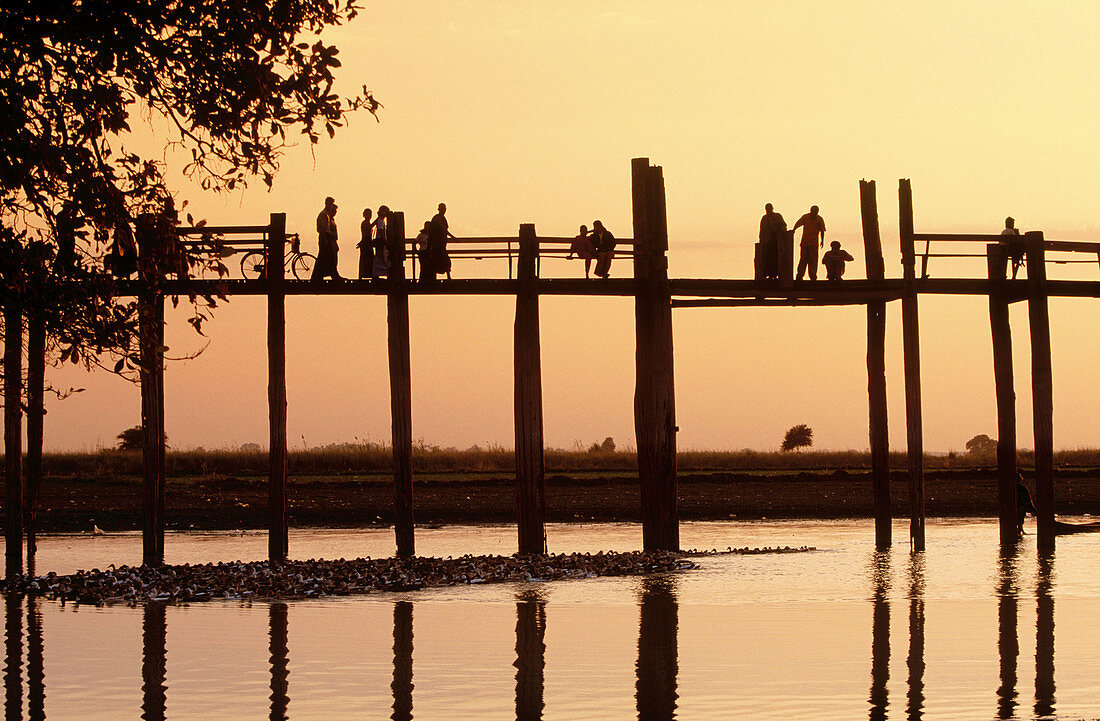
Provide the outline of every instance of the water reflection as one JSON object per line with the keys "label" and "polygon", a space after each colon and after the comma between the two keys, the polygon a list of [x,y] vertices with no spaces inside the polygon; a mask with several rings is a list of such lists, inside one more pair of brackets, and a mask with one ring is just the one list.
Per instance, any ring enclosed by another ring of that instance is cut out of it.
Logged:
{"label": "water reflection", "polygon": [[871,681],[869,700],[869,718],[875,721],[887,719],[890,648],[890,608],[889,601],[890,579],[890,549],[874,552],[871,563],[873,621],[872,634]]}
{"label": "water reflection", "polygon": [[678,653],[677,643],[678,621],[678,605],[675,594],[675,582],[671,576],[645,577],[641,582],[639,632],[636,692],[638,719],[642,721],[667,721],[675,718],[677,697]]}
{"label": "water reflection", "polygon": [[162,603],[146,603],[143,609],[143,632],[142,689],[143,693],[142,710],[142,719],[149,721],[161,721],[165,720],[166,696],[166,606]]}
{"label": "water reflection", "polygon": [[1054,578],[1054,556],[1040,553],[1038,563],[1038,571],[1036,587],[1036,646],[1035,665],[1036,669],[1034,713],[1037,717],[1053,716],[1055,710],[1054,617],[1054,600],[1052,594]]}
{"label": "water reflection", "polygon": [[271,721],[286,721],[289,701],[288,692],[288,605],[284,602],[274,602],[270,604],[269,617],[271,679],[270,684],[270,717]]}
{"label": "water reflection", "polygon": [[391,719],[395,721],[408,721],[412,720],[413,664],[413,603],[406,601],[399,601],[394,604],[393,621],[393,641],[394,667],[391,685],[393,700]]}
{"label": "water reflection", "polygon": [[5,691],[5,718],[9,721],[21,721],[23,704],[22,663],[23,639],[22,596],[15,594],[8,594],[5,599],[6,614],[5,631],[5,665],[4,669]]}
{"label": "water reflection", "polygon": [[923,718],[925,661],[924,656],[925,634],[925,551],[912,551],[909,557],[909,651],[907,659],[908,676],[907,717],[910,721],[918,721]]}
{"label": "water reflection", "polygon": [[28,639],[28,668],[29,698],[29,721],[42,721],[45,717],[44,703],[45,699],[44,653],[42,613],[39,605],[41,601],[36,597],[27,597]]}
{"label": "water reflection", "polygon": [[517,721],[537,721],[541,719],[544,706],[544,684],[546,616],[545,599],[536,591],[525,591],[518,595],[516,607],[517,614],[516,633],[516,691],[515,708]]}
{"label": "water reflection", "polygon": [[997,719],[1010,719],[1014,717],[1017,704],[1017,661],[1019,653],[1018,628],[1019,566],[1019,545],[1003,546],[999,563],[998,583],[995,592],[998,602],[998,647],[1000,670],[1000,685],[997,690],[998,703],[997,712]]}

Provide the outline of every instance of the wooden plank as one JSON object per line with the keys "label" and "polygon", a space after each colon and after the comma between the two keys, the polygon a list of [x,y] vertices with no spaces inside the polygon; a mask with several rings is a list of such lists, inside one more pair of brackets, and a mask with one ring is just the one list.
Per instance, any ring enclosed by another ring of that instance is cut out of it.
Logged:
{"label": "wooden plank", "polygon": [[23,574],[23,512],[22,443],[22,366],[23,318],[21,309],[15,300],[10,300],[4,308],[4,435],[5,459],[5,526],[6,578],[10,579]]}
{"label": "wooden plank", "polygon": [[920,358],[917,293],[915,283],[915,260],[912,195],[911,186],[909,179],[901,179],[899,183],[899,226],[904,280],[907,291],[902,300],[903,357],[906,407],[907,453],[909,477],[910,536],[914,550],[922,551],[925,547],[925,507],[923,465],[923,441],[920,372]]}
{"label": "wooden plank", "polygon": [[27,448],[24,472],[26,481],[26,545],[29,568],[36,551],[37,512],[38,496],[42,474],[42,459],[44,436],[45,349],[46,345],[46,331],[44,319],[37,314],[28,317],[27,421]]}
{"label": "wooden plank", "polygon": [[[989,305],[997,415],[997,454],[998,508],[1000,539],[1002,546],[1011,546],[1019,540],[1016,487],[1018,470],[1016,458],[1017,446],[1015,397],[1013,371],[1011,328],[1008,302],[1004,291],[994,291],[989,296]],[[1003,245],[992,243],[987,246],[987,264],[989,279],[993,281],[1006,279],[1008,258]]]}
{"label": "wooden plank", "polygon": [[[287,560],[289,547],[287,432],[287,410],[285,334],[285,294],[284,290],[285,268],[282,262],[268,262],[265,283],[267,294],[268,316],[268,387],[269,419],[269,524],[268,553],[271,564],[281,564]],[[284,257],[286,238],[286,214],[278,213],[270,215],[270,226],[267,235],[266,254],[270,260]]]}
{"label": "wooden plank", "polygon": [[539,242],[533,224],[523,224],[519,230],[520,253],[518,267],[520,290],[517,294],[514,333],[514,404],[518,545],[519,554],[546,553],[545,524],[544,452],[539,309],[539,297],[534,285]]}
{"label": "wooden plank", "polygon": [[408,290],[405,274],[403,250],[398,241],[404,237],[404,216],[402,212],[391,212],[387,226],[391,253],[391,270],[387,308],[389,368],[390,380],[392,444],[394,468],[394,523],[398,557],[410,557],[415,555],[413,489],[411,461],[412,448],[411,377]]}
{"label": "wooden plank", "polygon": [[1025,234],[1027,274],[1029,327],[1031,339],[1032,400],[1035,454],[1035,479],[1038,515],[1038,545],[1042,552],[1053,552],[1055,545],[1055,499],[1053,475],[1053,390],[1048,300],[1046,292],[1045,249],[1042,232],[1029,232]]}
{"label": "wooden plank", "polygon": [[155,567],[164,563],[164,536],[165,502],[164,497],[165,465],[163,359],[164,335],[164,296],[153,287],[149,287],[139,300],[139,348],[143,441],[143,565]]}
{"label": "wooden plank", "polygon": [[637,280],[636,313],[636,369],[635,422],[643,524],[643,547],[647,550],[679,550],[679,537],[675,456],[676,441],[671,304],[666,258],[667,240],[663,179],[661,168],[649,166],[648,159],[641,158],[632,162],[634,234],[636,240],[635,275]]}
{"label": "wooden plank", "polygon": [[[875,523],[876,548],[887,549],[892,543],[892,509],[890,484],[887,392],[885,362],[886,306],[884,300],[867,304],[867,353],[869,432]],[[885,275],[878,218],[876,189],[874,181],[860,181],[861,213],[867,276],[869,280],[883,280]]]}

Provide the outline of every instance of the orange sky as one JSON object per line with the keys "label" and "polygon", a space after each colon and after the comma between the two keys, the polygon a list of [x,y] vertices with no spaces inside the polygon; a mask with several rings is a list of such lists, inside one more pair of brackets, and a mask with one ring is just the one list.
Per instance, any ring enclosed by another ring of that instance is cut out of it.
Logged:
{"label": "orange sky", "polygon": [[[330,37],[340,48],[346,92],[366,83],[385,106],[378,124],[365,115],[311,153],[306,141],[287,156],[274,187],[212,197],[180,181],[191,212],[216,224],[255,224],[280,211],[314,249],[313,220],[327,194],[340,202],[341,272],[353,276],[359,211],[382,204],[404,211],[410,233],[445,201],[455,235],[510,235],[525,221],[545,235],[571,235],[598,216],[617,236],[631,236],[629,161],[643,155],[665,168],[672,276],[749,278],[758,219],[768,200],[792,222],[812,204],[820,205],[830,233],[856,256],[849,275],[863,277],[857,180],[876,178],[888,275],[898,276],[897,178],[913,179],[917,231],[997,232],[1010,213],[1024,230],[1044,230],[1048,238],[1100,240],[1097,126],[1100,10],[1095,4],[807,2],[528,2],[470,0],[450,3],[378,2]],[[681,448],[777,448],[785,429],[799,422],[813,426],[818,448],[867,448],[865,314],[862,308],[675,310],[677,405]],[[511,298],[412,298],[413,436],[441,446],[512,445]],[[360,439],[388,442],[390,436],[384,298],[289,298],[288,303],[288,424],[291,448]],[[543,298],[541,310],[545,433],[548,446],[569,447],[613,436],[620,445],[633,445],[633,302],[629,299]],[[166,429],[173,447],[226,447],[267,440],[264,302],[238,297],[209,324],[210,345],[198,360],[168,367]],[[925,447],[932,451],[960,450],[975,433],[996,435],[987,306],[981,298],[921,298]],[[1051,302],[1056,447],[1100,446],[1094,415],[1100,392],[1092,367],[1100,315],[1096,301],[1056,300]],[[113,445],[116,433],[140,421],[138,390],[109,376],[67,370],[50,376],[55,384],[88,388],[67,401],[49,403],[47,447],[84,449]],[[888,385],[892,447],[905,447],[899,306],[888,314]],[[1026,307],[1013,307],[1020,444],[1031,445]],[[934,262],[929,271],[936,277],[984,275],[984,261]],[[167,330],[173,354],[202,345],[178,315]],[[455,266],[456,278],[500,274],[502,268],[465,260]],[[1098,278],[1096,266],[1051,266],[1050,276]],[[579,263],[546,262],[542,275],[583,276]],[[612,275],[629,274],[629,264],[618,262]]]}

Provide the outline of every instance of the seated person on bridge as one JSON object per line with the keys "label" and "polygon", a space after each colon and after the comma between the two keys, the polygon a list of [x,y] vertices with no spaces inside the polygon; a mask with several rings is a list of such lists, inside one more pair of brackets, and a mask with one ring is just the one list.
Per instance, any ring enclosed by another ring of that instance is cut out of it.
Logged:
{"label": "seated person on bridge", "polygon": [[596,248],[586,226],[581,224],[578,234],[572,242],[567,260],[571,260],[575,254],[585,260],[585,277],[589,279],[592,262],[597,256]]}
{"label": "seated person on bridge", "polygon": [[1012,274],[1012,279],[1016,279],[1019,268],[1023,265],[1026,248],[1019,231],[1015,226],[1014,218],[1008,216],[1005,220],[1005,227],[1001,232],[1001,242],[1007,245],[1008,249],[1008,256],[1011,260]]}
{"label": "seated person on bridge", "polygon": [[614,256],[615,242],[614,236],[605,228],[600,220],[594,220],[593,225],[592,236],[597,252],[597,263],[593,273],[597,276],[603,278],[608,278],[611,263]]}
{"label": "seated person on bridge", "polygon": [[825,253],[822,258],[822,263],[826,269],[826,278],[830,281],[840,281],[845,271],[845,263],[855,259],[846,251],[841,249],[841,244],[837,241],[832,241],[830,245],[830,250]]}

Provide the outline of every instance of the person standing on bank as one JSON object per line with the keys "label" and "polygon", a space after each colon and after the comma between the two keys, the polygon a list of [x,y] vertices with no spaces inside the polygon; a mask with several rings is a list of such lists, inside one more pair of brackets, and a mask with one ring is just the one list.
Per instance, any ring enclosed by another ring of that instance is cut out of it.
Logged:
{"label": "person standing on bank", "polygon": [[773,211],[772,203],[766,203],[765,208],[765,214],[760,220],[759,239],[761,249],[762,279],[779,279],[779,246],[782,236],[786,231],[786,223],[781,214]]}
{"label": "person standing on bank", "polygon": [[597,253],[597,261],[594,273],[597,276],[605,279],[609,277],[609,268],[614,255],[615,237],[605,228],[600,220],[594,220],[592,234]]}
{"label": "person standing on bank", "polygon": [[456,237],[449,231],[448,221],[445,217],[447,206],[441,202],[438,206],[438,213],[431,219],[429,227],[428,250],[427,261],[424,265],[421,275],[422,280],[434,281],[439,273],[445,273],[450,280],[451,261],[446,248],[447,239]]}
{"label": "person standing on bank", "polygon": [[372,279],[374,259],[372,210],[366,207],[363,211],[363,220],[361,224],[361,239],[357,246],[359,250],[359,256],[358,279]]}
{"label": "person standing on bank", "polygon": [[320,280],[326,277],[330,277],[337,280],[343,280],[337,271],[338,239],[337,226],[335,222],[335,215],[337,211],[337,205],[332,197],[326,197],[324,209],[317,215],[317,229],[319,241],[319,250],[316,264],[310,280]]}
{"label": "person standing on bank", "polygon": [[797,230],[800,226],[804,229],[800,242],[800,257],[795,280],[801,280],[804,273],[808,271],[810,281],[817,280],[818,248],[823,246],[826,229],[824,219],[819,215],[819,207],[815,205],[793,225],[793,230]]}

